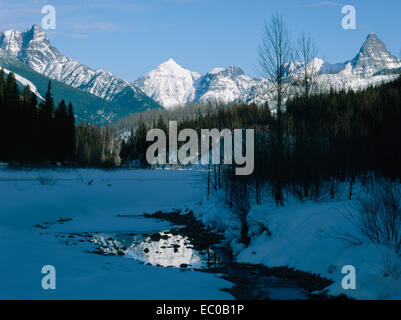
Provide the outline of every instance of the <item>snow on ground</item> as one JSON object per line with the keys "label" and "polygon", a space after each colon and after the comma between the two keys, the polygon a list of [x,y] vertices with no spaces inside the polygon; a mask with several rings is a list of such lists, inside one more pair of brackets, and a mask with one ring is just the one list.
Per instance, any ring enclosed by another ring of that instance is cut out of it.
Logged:
{"label": "snow on ground", "polygon": [[[29,85],[31,91],[38,97],[42,100],[44,100],[45,99],[41,96],[36,87],[32,82],[25,78],[19,75],[14,73],[15,77],[15,79],[23,85],[25,86]],[[10,73],[10,71],[4,68],[3,69],[6,75]]]}
{"label": "snow on ground", "polygon": [[[215,197],[204,200],[202,204],[195,208],[198,218],[209,226],[219,230],[225,230],[226,238],[230,241],[239,262],[262,264],[269,267],[282,266],[288,266],[300,270],[319,274],[335,281],[329,288],[329,294],[336,295],[344,294],[354,299],[401,299],[401,278],[384,277],[384,265],[383,260],[389,252],[387,249],[365,242],[359,245],[353,245],[345,235],[350,233],[356,235],[355,227],[347,217],[353,209],[354,201],[299,202],[292,200],[283,208],[277,208],[274,203],[266,202],[259,206],[253,206],[248,217],[250,228],[251,242],[248,248],[238,243],[240,224],[223,202],[224,194],[219,194]],[[356,270],[356,290],[344,290],[340,284],[345,275],[341,272],[344,265],[353,265]],[[263,226],[269,229],[270,234],[265,230]],[[391,254],[394,261],[398,259]]]}
{"label": "snow on ground", "polygon": [[[224,193],[219,193],[207,200],[201,173],[194,170],[120,170],[112,171],[90,170],[60,170],[12,171],[0,167],[0,299],[231,299],[232,296],[219,290],[233,285],[214,275],[189,271],[183,272],[176,268],[163,268],[146,265],[128,257],[98,255],[86,252],[94,249],[93,244],[86,242],[68,245],[54,235],[65,233],[100,232],[107,234],[119,232],[128,232],[139,234],[167,230],[172,226],[167,223],[139,217],[117,217],[117,215],[136,215],[175,208],[191,208],[202,222],[216,229],[223,230],[239,261],[265,265],[270,267],[285,266],[320,274],[333,280],[334,284],[328,288],[331,295],[343,294],[358,299],[401,299],[401,279],[383,276],[384,267],[383,260],[387,251],[366,242],[356,246],[343,238],[345,233],[355,233],[355,228],[344,215],[352,209],[353,201],[299,202],[291,199],[284,208],[278,208],[266,199],[261,206],[253,206],[248,217],[252,241],[247,249],[238,243],[240,225],[224,202]],[[41,267],[48,264],[55,265],[57,274],[57,289],[53,291],[41,289]],[[341,286],[342,275],[341,270],[344,265],[353,265],[356,269],[356,290],[344,290]],[[33,225],[56,222],[60,217],[73,219],[63,224],[56,223],[44,230]]]}
{"label": "snow on ground", "polygon": [[[142,233],[168,230],[171,226],[167,223],[144,218],[116,217],[118,215],[134,215],[186,206],[198,201],[203,192],[199,173],[186,171],[138,170],[134,171],[67,170],[11,171],[0,168],[0,299],[232,299],[232,296],[219,290],[233,285],[215,275],[198,272],[182,271],[177,268],[165,268],[149,266],[127,257],[97,255],[86,251],[95,249],[91,243],[85,242],[67,246],[60,238],[54,236],[60,233],[98,232],[122,232]],[[41,270],[44,265],[53,265],[56,269],[56,290],[43,290],[41,286],[42,277]],[[72,221],[61,224],[53,224],[47,229],[35,228],[35,224],[53,223],[60,218],[71,218]]]}

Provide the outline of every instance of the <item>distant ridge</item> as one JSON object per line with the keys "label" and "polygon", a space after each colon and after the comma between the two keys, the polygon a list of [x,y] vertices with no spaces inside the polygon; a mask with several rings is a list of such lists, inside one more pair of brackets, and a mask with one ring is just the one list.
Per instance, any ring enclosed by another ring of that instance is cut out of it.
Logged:
{"label": "distant ridge", "polygon": [[[134,84],[151,97],[167,108],[180,104],[184,104],[188,102],[209,101],[221,101],[226,103],[235,102],[250,102],[261,103],[272,99],[267,79],[259,79],[246,76],[240,68],[233,66],[225,68],[215,68],[204,75],[185,69],[172,59],[170,59],[137,80]],[[332,64],[319,58],[313,59],[313,67],[318,76],[318,80],[321,87],[335,87],[339,88],[345,85],[350,88],[356,89],[391,79],[388,75],[393,72],[401,69],[401,60],[392,55],[387,49],[385,44],[372,32],[367,37],[357,55],[351,60],[344,62]],[[304,66],[298,62],[291,67],[301,71]]]}

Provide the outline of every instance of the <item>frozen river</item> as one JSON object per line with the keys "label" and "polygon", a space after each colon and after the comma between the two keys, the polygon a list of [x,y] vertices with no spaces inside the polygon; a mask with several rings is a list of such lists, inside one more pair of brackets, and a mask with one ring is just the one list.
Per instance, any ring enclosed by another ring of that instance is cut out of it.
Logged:
{"label": "frozen river", "polygon": [[[232,283],[222,279],[217,275],[178,268],[166,268],[150,265],[141,260],[126,256],[93,254],[96,240],[85,241],[85,236],[111,234],[148,234],[171,229],[169,223],[153,219],[135,218],[136,215],[175,208],[186,208],[201,200],[205,193],[204,185],[201,174],[193,171],[156,171],[144,170],[134,171],[122,170],[114,171],[80,170],[0,171],[0,299],[233,299],[231,295],[219,289],[232,287]],[[56,290],[44,290],[41,285],[43,276],[41,272],[43,265],[53,265],[56,270]],[[186,252],[183,262],[191,260],[191,253]]]}

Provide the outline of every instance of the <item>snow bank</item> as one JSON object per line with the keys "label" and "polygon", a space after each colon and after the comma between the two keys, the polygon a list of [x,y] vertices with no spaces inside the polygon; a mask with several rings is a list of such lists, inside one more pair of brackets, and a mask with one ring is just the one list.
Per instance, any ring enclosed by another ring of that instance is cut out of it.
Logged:
{"label": "snow bank", "polygon": [[[261,264],[271,267],[280,266],[287,266],[300,270],[319,274],[335,281],[328,289],[329,294],[334,295],[344,294],[354,299],[401,299],[401,279],[396,279],[392,277],[385,277],[384,259],[390,252],[385,248],[376,246],[367,242],[356,244],[345,234],[357,234],[355,227],[346,216],[353,210],[354,201],[308,202],[302,203],[292,200],[283,208],[278,208],[272,203],[265,203],[259,206],[253,206],[248,216],[250,230],[251,242],[248,248],[238,243],[240,232],[240,226],[239,222],[224,203],[224,193],[205,200],[195,210],[200,220],[215,229],[225,231],[225,235],[232,246],[239,262]],[[341,272],[344,265],[353,265],[356,270],[356,290],[346,290],[342,288],[341,281],[345,275]],[[393,260],[398,259],[393,255]]]}

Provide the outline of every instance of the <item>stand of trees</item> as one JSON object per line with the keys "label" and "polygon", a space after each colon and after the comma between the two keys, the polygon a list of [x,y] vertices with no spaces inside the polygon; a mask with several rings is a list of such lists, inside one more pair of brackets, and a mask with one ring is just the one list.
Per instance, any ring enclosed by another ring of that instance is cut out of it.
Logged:
{"label": "stand of trees", "polygon": [[[348,199],[353,199],[353,185],[358,178],[364,184],[383,178],[397,182],[401,182],[401,76],[394,81],[356,92],[352,91],[335,91],[307,96],[303,93],[288,100],[280,120],[275,112],[267,121],[269,129],[267,132],[256,126],[255,137],[255,170],[250,177],[240,177],[233,175],[233,167],[225,167],[222,186],[227,188],[229,202],[239,202],[243,208],[250,191],[254,193],[254,198],[260,205],[262,197],[260,193],[263,188],[270,191],[278,206],[283,205],[283,190],[296,196],[300,199],[308,199],[315,200],[324,197],[334,198],[339,182],[349,182]],[[282,144],[279,150],[276,136],[282,132]],[[238,189],[242,192],[235,200],[230,199],[238,194]],[[281,128],[276,124],[281,121]]]}
{"label": "stand of trees", "polygon": [[[212,129],[216,128],[220,130],[227,128],[233,130],[239,128],[255,127],[264,126],[267,131],[268,126],[271,122],[271,113],[268,106],[257,106],[254,104],[239,104],[230,106],[222,104],[209,104],[198,108],[198,112],[192,113],[186,117],[179,116],[182,119],[175,119],[167,112],[164,118],[161,114],[156,115],[158,118],[149,119],[146,124],[140,117],[135,125],[136,129],[132,128],[130,138],[126,141],[122,141],[120,155],[121,160],[123,164],[128,165],[133,161],[144,167],[148,166],[146,159],[146,151],[151,143],[146,141],[147,132],[151,129],[155,128],[162,129],[168,138],[168,120],[174,120],[178,121],[178,131],[187,128],[191,128],[197,131],[199,137],[201,137],[201,129]],[[178,142],[178,149],[184,142]],[[183,110],[184,115],[186,110]]]}
{"label": "stand of trees", "polygon": [[[395,81],[375,87],[371,87],[359,92],[349,91],[344,91],[315,95],[309,98],[302,96],[296,97],[287,103],[286,117],[288,136],[293,139],[292,147],[287,152],[289,161],[287,170],[290,182],[295,183],[300,197],[318,197],[320,182],[335,179],[343,181],[349,178],[351,185],[357,177],[365,181],[369,174],[397,180],[401,179],[401,76]],[[349,191],[352,197],[352,184]]]}
{"label": "stand of trees", "polygon": [[67,106],[64,100],[60,101],[57,108],[51,94],[51,84],[49,83],[47,92],[44,101],[39,103],[35,94],[30,90],[29,86],[24,87],[22,93],[19,89],[14,74],[10,72],[5,79],[4,70],[0,70],[0,139],[0,160],[10,162],[14,161],[26,163],[53,161],[58,161],[73,160],[75,152],[75,131],[73,107],[70,102]]}
{"label": "stand of trees", "polygon": [[91,123],[87,124],[81,122],[76,128],[75,132],[76,138],[76,151],[75,158],[77,163],[82,166],[89,167],[112,168],[120,165],[120,160],[118,156],[118,148],[120,147],[115,144],[115,132],[112,128],[108,127],[101,128]]}
{"label": "stand of trees", "polygon": [[[329,190],[330,197],[334,197],[336,182],[350,181],[350,197],[352,197],[352,185],[357,177],[366,182],[371,175],[401,180],[401,77],[391,82],[356,92],[343,90],[311,95],[300,94],[288,100],[280,115],[271,111],[268,105],[261,106],[242,104],[216,107],[205,113],[199,112],[198,116],[178,121],[178,130],[189,128],[195,129],[200,137],[200,129],[221,129],[251,128],[255,129],[255,170],[250,177],[238,177],[233,174],[233,167],[223,165],[209,166],[208,189],[227,188],[237,195],[241,189],[245,194],[255,190],[257,203],[261,201],[260,190],[267,185],[278,205],[283,205],[283,189],[292,192],[300,198],[316,199]],[[123,162],[138,160],[146,167],[145,153],[149,145],[146,141],[146,135],[149,129],[154,128],[164,129],[168,138],[167,124],[160,115],[159,120],[154,120],[152,126],[147,126],[142,121],[132,133],[130,139],[122,144],[120,156]],[[281,138],[279,143],[277,137],[280,133]],[[226,197],[231,202],[231,194]],[[240,183],[243,187],[233,186]]]}
{"label": "stand of trees", "polygon": [[3,68],[0,73],[0,161],[20,163],[27,165],[40,165],[59,162],[74,166],[78,165],[94,167],[113,167],[119,164],[115,143],[115,137],[114,130],[110,128],[100,128],[94,125],[82,123],[76,127],[72,103],[67,104],[63,99],[56,105],[51,92],[51,84],[49,80],[48,89],[43,101],[39,103],[36,94],[31,91],[29,86],[25,86],[21,92],[14,75],[11,71],[6,77]]}

